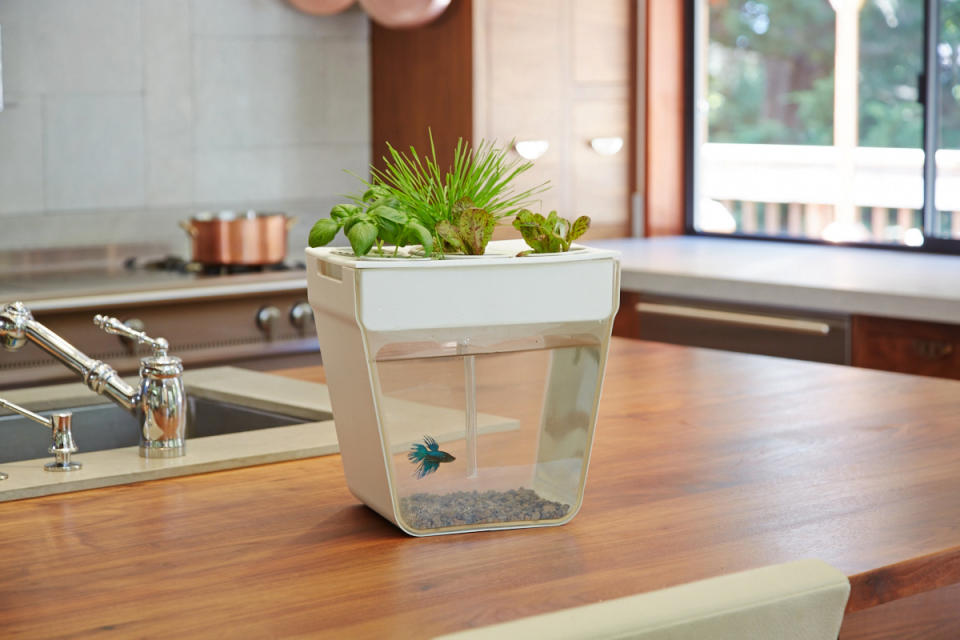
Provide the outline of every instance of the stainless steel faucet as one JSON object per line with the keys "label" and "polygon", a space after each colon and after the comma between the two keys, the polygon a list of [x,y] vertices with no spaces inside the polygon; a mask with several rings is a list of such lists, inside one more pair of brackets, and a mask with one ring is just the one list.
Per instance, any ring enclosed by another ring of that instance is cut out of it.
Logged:
{"label": "stainless steel faucet", "polygon": [[183,366],[179,358],[168,355],[169,343],[163,338],[154,339],[125,325],[117,319],[98,315],[94,319],[94,324],[108,333],[123,336],[136,342],[149,345],[153,350],[152,356],[141,359],[138,386],[134,388],[123,380],[115,370],[104,362],[90,358],[58,335],[34,319],[29,310],[19,301],[0,307],[0,343],[5,349],[13,351],[32,341],[79,375],[91,390],[110,399],[120,406],[137,414],[140,424],[140,455],[147,458],[183,456],[185,452],[186,398],[182,380]]}

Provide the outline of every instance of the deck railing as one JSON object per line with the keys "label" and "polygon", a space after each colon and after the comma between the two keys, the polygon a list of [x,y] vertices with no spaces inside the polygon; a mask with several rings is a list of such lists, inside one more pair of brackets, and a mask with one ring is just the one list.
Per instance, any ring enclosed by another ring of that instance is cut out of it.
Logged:
{"label": "deck railing", "polygon": [[[709,230],[829,238],[831,225],[836,219],[836,203],[852,198],[856,225],[864,237],[854,239],[901,242],[908,230],[922,228],[920,211],[923,203],[923,151],[918,149],[878,148],[861,147],[854,150],[852,179],[838,170],[841,160],[836,147],[824,146],[706,143],[701,150],[701,211],[700,225],[718,227]],[[940,232],[947,237],[960,238],[960,150],[939,150],[937,154],[936,205],[942,213]]]}

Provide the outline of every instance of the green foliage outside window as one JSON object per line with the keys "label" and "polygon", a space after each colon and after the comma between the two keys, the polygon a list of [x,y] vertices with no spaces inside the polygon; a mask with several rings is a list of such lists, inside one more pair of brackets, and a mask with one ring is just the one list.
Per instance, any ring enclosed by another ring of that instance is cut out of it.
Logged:
{"label": "green foliage outside window", "polygon": [[[833,83],[835,14],[828,0],[732,0],[710,4],[707,101],[710,107],[708,140],[712,142],[831,145],[833,141]],[[860,18],[859,138],[861,146],[921,148],[924,110],[917,100],[918,74],[922,72],[924,11],[923,0],[866,0]],[[941,148],[960,148],[960,0],[941,1]]]}

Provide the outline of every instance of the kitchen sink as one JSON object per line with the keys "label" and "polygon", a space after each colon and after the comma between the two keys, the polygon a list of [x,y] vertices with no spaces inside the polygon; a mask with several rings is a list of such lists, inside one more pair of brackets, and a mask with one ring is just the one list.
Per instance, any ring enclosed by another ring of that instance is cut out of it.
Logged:
{"label": "kitchen sink", "polygon": [[184,372],[184,383],[187,396],[186,455],[169,458],[144,458],[139,455],[139,422],[136,415],[92,393],[84,384],[76,383],[3,391],[3,398],[44,415],[67,410],[73,412],[72,431],[78,451],[71,458],[83,467],[59,474],[46,471],[44,465],[54,459],[48,451],[51,443],[51,431],[18,415],[0,414],[0,471],[8,477],[0,481],[0,502],[244,467],[332,454],[339,450],[327,385],[231,367],[215,367]]}
{"label": "kitchen sink", "polygon": [[[216,399],[187,395],[188,418],[186,435],[188,442],[200,438],[332,419],[332,414],[319,412],[311,419],[293,416]],[[81,453],[137,446],[139,441],[139,427],[136,415],[112,403],[58,409],[73,412],[72,427],[74,438]],[[45,457],[51,440],[51,431],[19,415],[0,416],[0,464]]]}

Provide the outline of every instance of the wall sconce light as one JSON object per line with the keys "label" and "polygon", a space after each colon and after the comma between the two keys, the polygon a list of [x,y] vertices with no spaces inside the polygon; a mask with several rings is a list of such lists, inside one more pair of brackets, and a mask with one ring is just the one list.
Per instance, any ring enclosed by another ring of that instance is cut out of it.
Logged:
{"label": "wall sconce light", "polygon": [[622,137],[617,136],[615,137],[599,137],[590,139],[590,145],[597,154],[604,156],[611,156],[616,154],[622,149],[624,142]]}
{"label": "wall sconce light", "polygon": [[549,141],[545,140],[519,140],[514,145],[515,151],[523,158],[529,160],[535,160],[541,157],[549,148]]}

